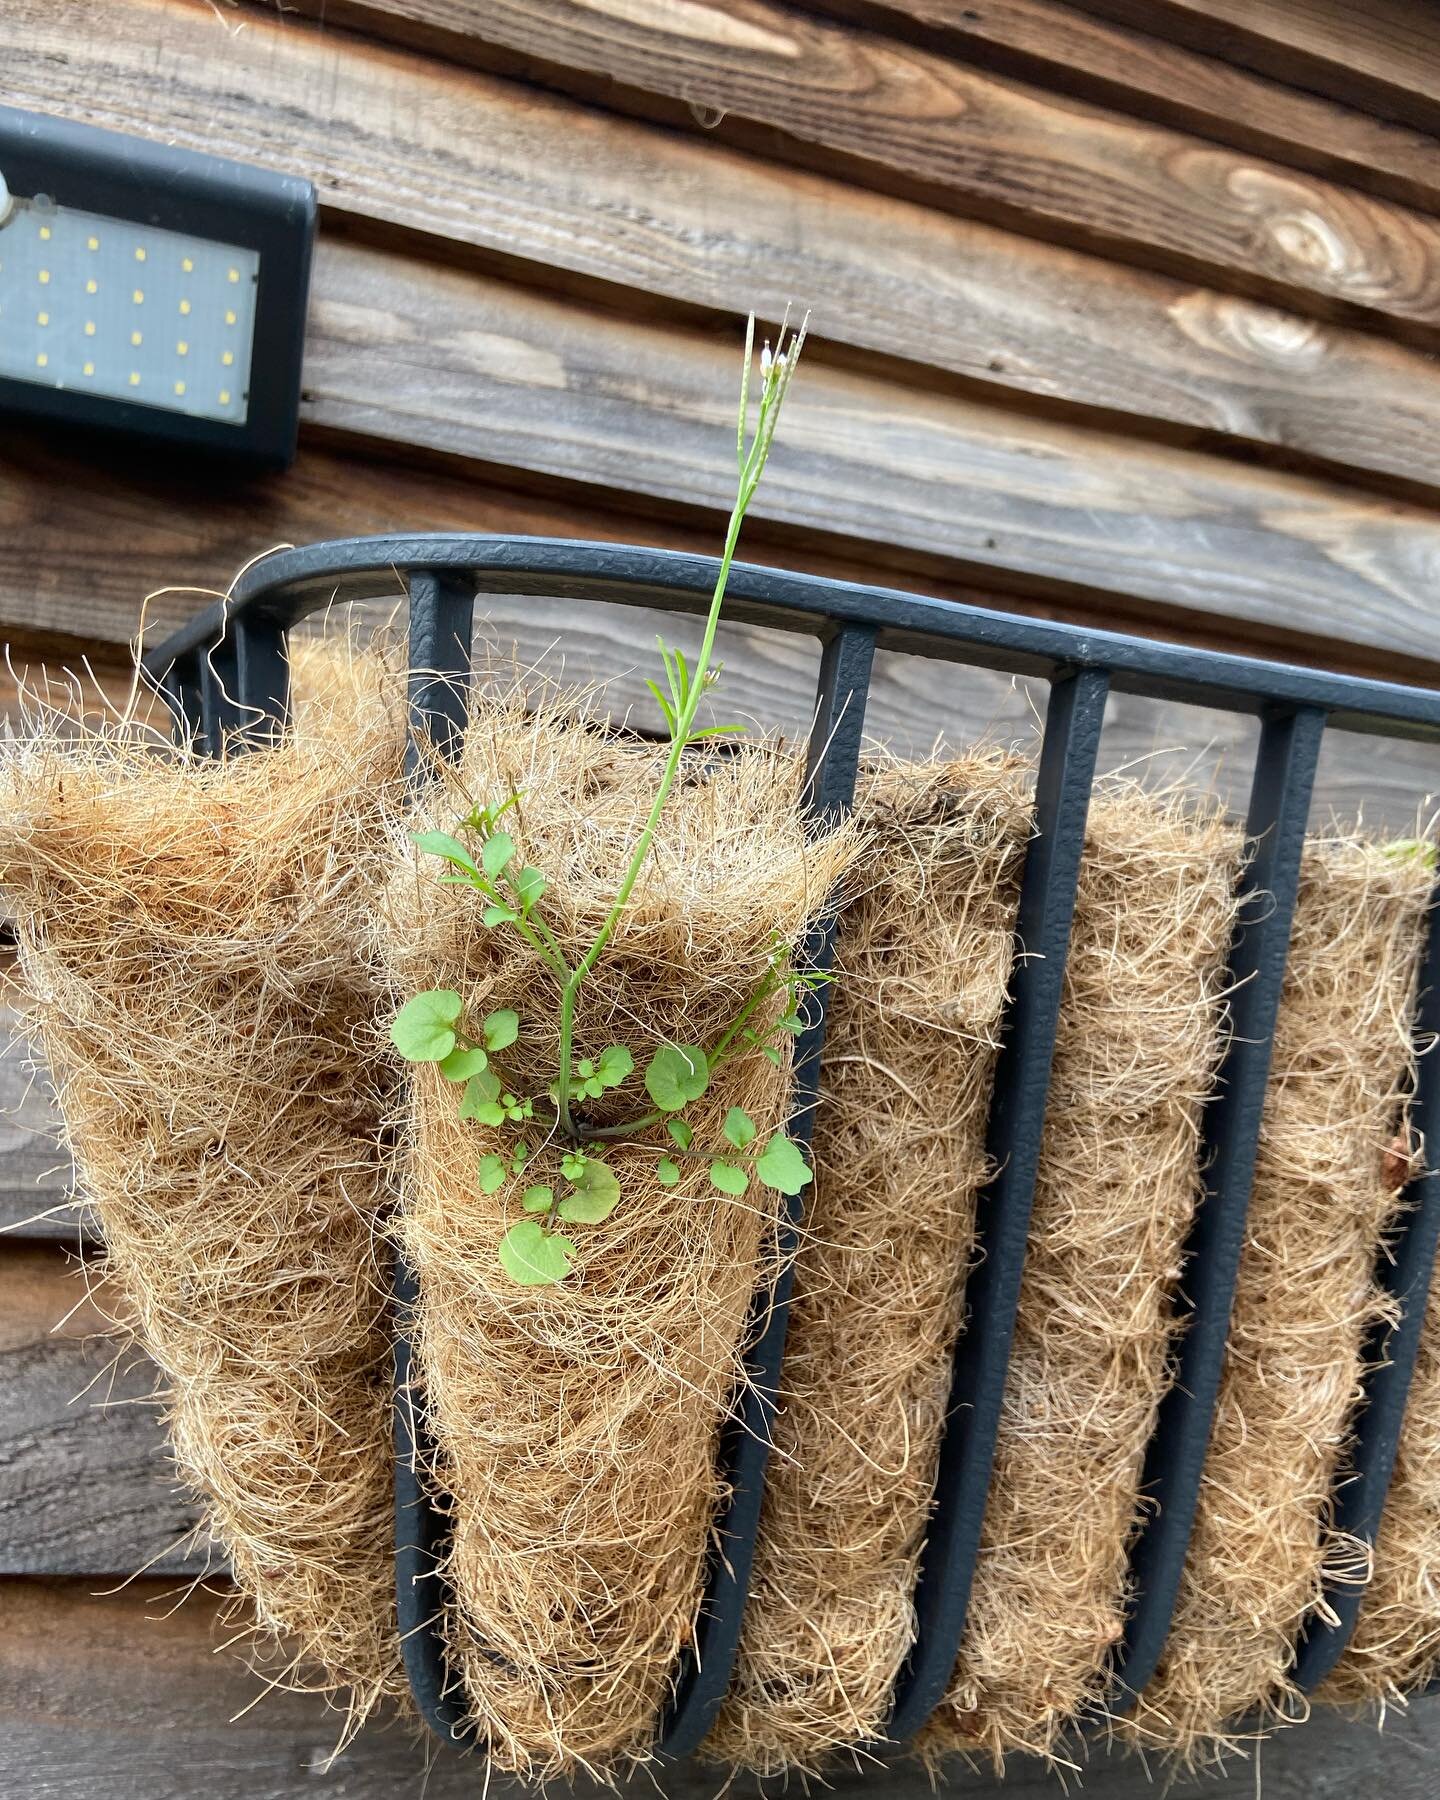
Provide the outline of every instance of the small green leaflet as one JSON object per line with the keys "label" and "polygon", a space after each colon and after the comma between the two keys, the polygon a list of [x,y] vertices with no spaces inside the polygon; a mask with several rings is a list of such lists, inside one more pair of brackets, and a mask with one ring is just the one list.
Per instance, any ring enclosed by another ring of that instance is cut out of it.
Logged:
{"label": "small green leaflet", "polygon": [[673,710],[676,715],[684,712],[690,694],[690,671],[682,651],[670,649],[661,637],[656,640],[665,668]]}
{"label": "small green leaflet", "polygon": [[719,736],[731,736],[746,735],[747,727],[739,722],[707,727],[690,733],[687,742],[691,744]]}
{"label": "small green leaflet", "polygon": [[519,916],[509,907],[499,904],[491,904],[484,909],[482,915],[482,924],[490,930],[504,923],[515,923]]}
{"label": "small green leaflet", "polygon": [[434,990],[417,994],[401,1008],[390,1026],[390,1038],[404,1059],[414,1062],[441,1062],[456,1048],[455,1025],[464,1009],[460,995],[452,990]]}
{"label": "small green leaflet", "polygon": [[691,1126],[682,1118],[671,1118],[666,1121],[666,1129],[672,1139],[681,1150],[688,1150],[693,1142],[693,1132]]}
{"label": "small green leaflet", "polygon": [[527,1188],[522,1197],[522,1206],[526,1212],[533,1213],[548,1212],[553,1202],[553,1188],[545,1184],[535,1184]]}
{"label": "small green leaflet", "polygon": [[515,1043],[519,1032],[519,1016],[514,1010],[500,1009],[490,1013],[484,1020],[483,1032],[486,1049],[492,1053],[500,1051]]}
{"label": "small green leaflet", "polygon": [[603,1049],[593,1075],[604,1090],[620,1086],[633,1073],[634,1059],[629,1049],[622,1045],[612,1044]]}
{"label": "small green leaflet", "polygon": [[663,1045],[654,1053],[645,1075],[645,1086],[656,1106],[663,1111],[677,1111],[702,1096],[708,1086],[709,1072],[707,1054],[698,1046]]}
{"label": "small green leaflet", "polygon": [[414,843],[422,852],[442,857],[469,876],[479,880],[481,873],[467,849],[458,839],[443,831],[434,830],[422,833],[412,834]]}
{"label": "small green leaflet", "polygon": [[464,1082],[487,1068],[488,1060],[485,1050],[478,1048],[457,1048],[442,1060],[439,1066],[442,1074],[452,1082]]}
{"label": "small green leaflet", "polygon": [[505,1159],[496,1154],[489,1154],[480,1159],[477,1171],[478,1182],[483,1193],[490,1194],[496,1192],[503,1184],[509,1172],[509,1168]]}
{"label": "small green leaflet", "polygon": [[756,1171],[763,1184],[787,1196],[797,1196],[813,1179],[813,1174],[800,1150],[784,1132],[777,1132],[771,1137],[756,1164]]}
{"label": "small green leaflet", "polygon": [[573,1240],[561,1234],[547,1234],[537,1218],[527,1216],[515,1222],[506,1233],[499,1244],[499,1257],[502,1267],[515,1283],[525,1286],[552,1285],[564,1279],[570,1272],[575,1246]]}
{"label": "small green leaflet", "polygon": [[1437,860],[1437,848],[1435,844],[1412,838],[1394,840],[1381,846],[1382,853],[1388,860],[1399,861],[1416,860],[1429,869],[1435,869]]}
{"label": "small green leaflet", "polygon": [[655,681],[647,679],[646,685],[654,696],[665,719],[670,735],[674,737],[678,723],[674,709],[669,699]]}
{"label": "small green leaflet", "polygon": [[525,866],[512,880],[521,901],[523,909],[528,913],[543,895],[548,884],[544,875],[537,869],[531,866]]}
{"label": "small green leaflet", "polygon": [[499,1103],[500,1084],[493,1072],[487,1069],[476,1074],[467,1081],[458,1110],[461,1118],[474,1119],[487,1126],[497,1126],[505,1122],[505,1111]]}
{"label": "small green leaflet", "polygon": [[482,808],[472,806],[471,812],[461,820],[461,824],[477,832],[490,833],[500,818],[513,807],[517,806],[521,797],[520,792],[513,792],[503,803]]}
{"label": "small green leaflet", "polygon": [[561,1201],[558,1209],[560,1217],[568,1222],[595,1224],[607,1218],[621,1199],[621,1190],[618,1180],[607,1164],[597,1158],[588,1158],[574,1183],[575,1191]]}
{"label": "small green leaflet", "polygon": [[493,880],[499,878],[515,855],[514,839],[506,832],[497,832],[486,840],[482,852],[483,872]]}
{"label": "small green leaflet", "polygon": [[750,1115],[741,1108],[732,1108],[728,1111],[724,1124],[724,1133],[727,1139],[735,1148],[743,1150],[755,1139],[757,1131],[756,1125]]}
{"label": "small green leaflet", "polygon": [[672,1159],[666,1157],[659,1160],[655,1171],[657,1180],[663,1185],[672,1186],[678,1183],[680,1179],[680,1170],[678,1166]]}
{"label": "small green leaflet", "polygon": [[712,1185],[722,1192],[731,1195],[742,1195],[749,1185],[749,1174],[744,1168],[736,1164],[717,1159],[710,1164],[709,1175]]}

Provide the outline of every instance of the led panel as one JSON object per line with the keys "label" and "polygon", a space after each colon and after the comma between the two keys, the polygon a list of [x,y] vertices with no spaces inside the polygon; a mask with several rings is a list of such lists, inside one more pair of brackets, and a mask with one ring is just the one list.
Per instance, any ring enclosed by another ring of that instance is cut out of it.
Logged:
{"label": "led panel", "polygon": [[200,446],[279,465],[293,456],[315,198],[309,184],[0,106],[0,172],[11,200],[0,224],[0,410],[38,413]]}
{"label": "led panel", "polygon": [[62,389],[68,387],[166,410],[243,424],[247,416],[259,265],[256,251],[120,221],[87,211],[20,201],[0,234],[0,375]]}

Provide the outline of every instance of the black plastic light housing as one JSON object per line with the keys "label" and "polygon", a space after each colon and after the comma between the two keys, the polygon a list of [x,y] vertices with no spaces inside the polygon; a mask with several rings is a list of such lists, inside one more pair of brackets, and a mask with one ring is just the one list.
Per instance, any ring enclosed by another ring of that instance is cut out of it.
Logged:
{"label": "black plastic light housing", "polygon": [[252,466],[283,468],[294,459],[316,200],[308,181],[0,105],[0,413],[41,417],[209,452]]}

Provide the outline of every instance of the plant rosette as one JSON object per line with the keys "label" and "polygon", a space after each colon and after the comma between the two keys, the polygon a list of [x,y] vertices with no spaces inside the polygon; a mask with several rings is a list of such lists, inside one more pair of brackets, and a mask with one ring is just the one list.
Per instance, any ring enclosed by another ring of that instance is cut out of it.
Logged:
{"label": "plant rosette", "polygon": [[[519,1011],[508,1006],[467,1007],[457,988],[427,990],[409,1000],[393,1022],[390,1037],[403,1058],[433,1070],[432,1096],[452,1096],[457,1122],[470,1126],[476,1191],[503,1211],[497,1258],[506,1278],[519,1287],[545,1287],[567,1279],[582,1260],[581,1242],[598,1251],[649,1227],[661,1201],[739,1203],[771,1213],[780,1198],[801,1194],[813,1179],[807,1158],[783,1126],[791,1049],[816,977],[794,972],[788,950],[777,941],[753,981],[750,999],[709,1048],[665,1037],[639,1059],[631,1046],[611,1040],[587,1054],[584,1042],[575,1047],[571,1093],[571,1137],[561,1129],[548,1045],[524,1043]],[[634,1218],[611,1221],[629,1195]],[[592,1228],[611,1225],[597,1240]]]}

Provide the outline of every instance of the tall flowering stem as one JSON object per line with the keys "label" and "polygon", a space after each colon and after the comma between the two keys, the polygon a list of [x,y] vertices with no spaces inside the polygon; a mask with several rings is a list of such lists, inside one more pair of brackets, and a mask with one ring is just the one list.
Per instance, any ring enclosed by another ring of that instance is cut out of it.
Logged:
{"label": "tall flowering stem", "polygon": [[753,313],[748,320],[737,424],[737,486],[699,655],[692,673],[679,653],[661,646],[669,682],[669,701],[656,689],[670,726],[670,749],[647,820],[637,840],[612,905],[594,941],[569,976],[562,991],[556,1105],[562,1131],[574,1140],[576,1134],[571,1115],[573,1034],[576,1005],[584,983],[613,936],[649,854],[661,815],[671,793],[685,749],[696,740],[695,723],[701,699],[711,682],[710,667],[721,610],[743,522],[765,468],[786,394],[805,340],[808,318],[792,333],[783,324],[773,353],[768,341],[761,350],[759,395],[753,434],[749,423],[755,323]]}

